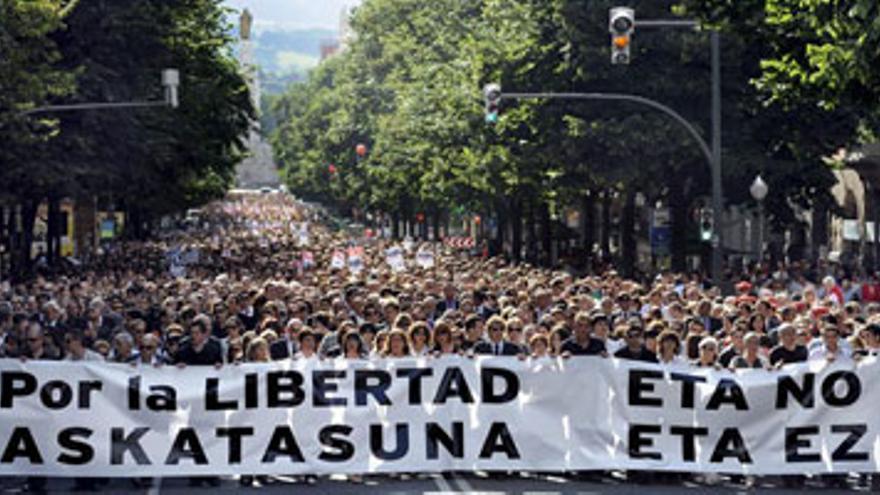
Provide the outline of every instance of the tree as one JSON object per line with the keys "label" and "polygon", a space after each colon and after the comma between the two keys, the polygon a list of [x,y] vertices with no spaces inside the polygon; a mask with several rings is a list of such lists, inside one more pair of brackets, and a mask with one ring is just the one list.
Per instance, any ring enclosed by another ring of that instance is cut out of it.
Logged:
{"label": "tree", "polygon": [[[243,142],[254,114],[247,88],[231,51],[231,29],[226,20],[227,12],[219,0],[192,0],[185,2],[152,2],[145,0],[119,0],[112,2],[69,3],[65,11],[46,11],[66,14],[63,25],[58,19],[31,33],[33,46],[45,46],[44,53],[47,74],[59,74],[76,84],[76,91],[28,95],[26,85],[44,83],[23,78],[13,79],[9,99],[17,109],[35,105],[37,97],[53,103],[120,101],[162,99],[159,72],[166,67],[178,68],[182,76],[180,108],[160,108],[73,112],[27,117],[12,113],[10,128],[33,129],[50,117],[55,129],[41,144],[30,138],[4,156],[12,166],[2,172],[12,177],[5,191],[16,203],[35,206],[47,198],[50,205],[63,197],[100,198],[101,202],[129,213],[129,223],[139,235],[142,227],[160,216],[220,197],[232,183],[235,167],[244,152]],[[20,243],[19,269],[28,271],[30,241]],[[21,54],[8,65],[19,72],[27,68],[28,58]],[[27,217],[22,231],[30,232],[33,220]]]}
{"label": "tree", "polygon": [[[355,35],[348,51],[316,70],[305,84],[294,86],[276,107],[281,124],[273,142],[284,165],[291,189],[343,204],[377,209],[405,219],[417,212],[469,208],[497,218],[500,234],[497,245],[518,261],[522,246],[550,262],[551,244],[567,230],[557,219],[564,208],[619,194],[626,204],[621,261],[627,274],[635,254],[633,203],[636,191],[674,205],[676,267],[683,268],[685,255],[702,247],[687,242],[688,212],[710,190],[708,165],[695,142],[679,125],[651,109],[624,103],[503,100],[501,120],[493,127],[483,123],[481,89],[488,82],[499,82],[506,91],[621,92],[646,96],[671,106],[699,128],[708,130],[710,101],[709,38],[702,32],[640,29],[635,39],[633,64],[613,67],[608,60],[607,14],[614,1],[538,0],[460,2],[456,0],[434,2],[375,0],[360,6],[351,21]],[[785,113],[761,105],[760,90],[748,82],[760,74],[762,52],[745,37],[733,34],[724,36],[725,184],[729,204],[752,202],[745,192],[756,173],[762,172],[774,190],[767,207],[778,222],[792,223],[790,203],[807,204],[822,194],[831,174],[806,145],[792,146],[792,134],[827,126],[825,110],[797,109],[798,123],[787,122]],[[681,12],[676,1],[639,3],[639,18],[665,18]],[[370,157],[354,163],[351,146],[360,141],[370,144]],[[329,163],[339,166],[339,173],[330,181],[324,173]]]}

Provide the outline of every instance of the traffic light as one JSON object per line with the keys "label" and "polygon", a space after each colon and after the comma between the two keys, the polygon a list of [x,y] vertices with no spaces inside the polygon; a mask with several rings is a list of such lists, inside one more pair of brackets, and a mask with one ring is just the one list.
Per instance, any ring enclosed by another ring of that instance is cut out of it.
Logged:
{"label": "traffic light", "polygon": [[704,242],[711,242],[714,234],[714,223],[713,212],[711,208],[700,208],[700,239]]}
{"label": "traffic light", "polygon": [[611,34],[611,63],[614,65],[627,65],[630,61],[630,55],[631,37],[635,27],[635,13],[632,8],[624,7],[615,7],[610,9],[609,20],[609,31]]}
{"label": "traffic light", "polygon": [[501,96],[501,86],[497,84],[488,84],[484,87],[485,107],[485,120],[487,124],[497,124],[499,117],[500,104]]}

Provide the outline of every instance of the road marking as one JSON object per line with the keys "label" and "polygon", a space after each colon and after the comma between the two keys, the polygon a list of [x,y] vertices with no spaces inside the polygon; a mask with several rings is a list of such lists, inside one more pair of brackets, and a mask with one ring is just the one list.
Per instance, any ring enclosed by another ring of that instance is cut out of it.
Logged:
{"label": "road marking", "polygon": [[441,494],[450,494],[455,493],[450,484],[446,480],[443,473],[439,473],[434,479],[435,482]]}
{"label": "road marking", "polygon": [[462,492],[467,493],[474,493],[475,491],[472,486],[468,483],[466,479],[456,474],[452,475],[452,478],[456,485]]}
{"label": "road marking", "polygon": [[147,495],[159,495],[160,493],[162,479],[161,477],[157,477],[152,479],[152,485],[147,491]]}

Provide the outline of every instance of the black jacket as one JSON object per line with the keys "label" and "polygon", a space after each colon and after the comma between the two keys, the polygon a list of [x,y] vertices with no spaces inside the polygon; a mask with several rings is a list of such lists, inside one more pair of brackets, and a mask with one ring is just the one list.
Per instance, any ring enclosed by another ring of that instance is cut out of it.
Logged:
{"label": "black jacket", "polygon": [[504,340],[500,342],[500,353],[496,352],[496,344],[490,341],[484,340],[479,342],[473,347],[473,351],[475,354],[486,355],[491,355],[514,356],[524,352],[522,348],[516,344]]}
{"label": "black jacket", "polygon": [[296,342],[281,338],[275,341],[269,348],[271,360],[279,360],[291,358],[295,354],[298,352],[298,346]]}
{"label": "black jacket", "polygon": [[196,365],[211,366],[224,363],[222,345],[216,338],[209,338],[200,352],[196,352],[192,345],[191,341],[187,339],[180,343],[180,348],[175,356],[174,363],[177,364],[182,363],[188,365]]}

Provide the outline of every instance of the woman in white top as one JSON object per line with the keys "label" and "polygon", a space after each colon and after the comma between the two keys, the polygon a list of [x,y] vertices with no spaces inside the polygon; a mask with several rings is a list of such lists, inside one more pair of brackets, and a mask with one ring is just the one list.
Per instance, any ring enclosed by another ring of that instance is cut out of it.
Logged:
{"label": "woman in white top", "polygon": [[659,364],[667,366],[683,366],[687,364],[685,360],[681,357],[681,341],[679,336],[675,331],[669,330],[664,330],[658,337],[657,359]]}
{"label": "woman in white top", "polygon": [[431,332],[426,322],[419,321],[412,324],[409,329],[408,333],[410,349],[413,356],[420,357],[429,355],[431,351]]}

